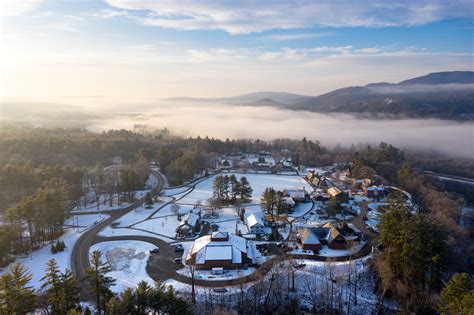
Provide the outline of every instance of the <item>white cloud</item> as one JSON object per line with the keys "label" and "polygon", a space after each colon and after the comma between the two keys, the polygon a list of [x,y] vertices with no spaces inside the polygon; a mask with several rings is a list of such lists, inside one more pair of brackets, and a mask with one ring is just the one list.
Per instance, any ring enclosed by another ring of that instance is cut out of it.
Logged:
{"label": "white cloud", "polygon": [[91,14],[91,16],[101,18],[108,19],[106,18],[120,17],[124,17],[128,16],[128,11],[124,10],[115,10],[105,9],[95,13]]}
{"label": "white cloud", "polygon": [[34,10],[39,7],[43,0],[2,0],[0,3],[0,16],[7,16],[20,15]]}
{"label": "white cloud", "polygon": [[368,27],[403,26],[418,25],[458,17],[472,17],[472,2],[468,0],[424,0],[416,1],[400,0],[393,2],[378,0],[354,1],[348,0],[334,1],[330,0],[312,1],[275,1],[267,0],[246,2],[245,4],[235,1],[202,1],[180,0],[148,1],[106,0],[112,7],[128,10],[145,10],[149,13],[145,16],[134,16],[142,24],[182,30],[223,30],[231,34],[259,32],[276,29],[298,29],[316,26],[345,27],[361,26]]}
{"label": "white cloud", "polygon": [[322,37],[329,36],[332,34],[330,33],[297,33],[293,34],[277,34],[265,36],[261,37],[261,39],[265,39],[279,41],[289,41],[305,39],[316,38]]}

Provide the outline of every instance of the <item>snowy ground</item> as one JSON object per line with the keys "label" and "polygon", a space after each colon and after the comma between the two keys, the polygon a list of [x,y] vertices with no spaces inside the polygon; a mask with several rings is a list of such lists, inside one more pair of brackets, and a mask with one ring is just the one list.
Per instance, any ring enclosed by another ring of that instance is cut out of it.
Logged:
{"label": "snowy ground", "polygon": [[[109,199],[109,195],[105,194],[99,195],[99,207],[97,207],[96,196],[95,192],[90,192],[85,195],[88,201],[86,206],[81,205],[81,209],[76,207],[70,212],[80,212],[82,213],[89,212],[106,211],[115,210],[127,207],[130,204],[122,201],[119,206],[118,201],[118,194],[114,194],[112,197],[112,205],[110,205]],[[140,198],[144,196],[150,189],[158,185],[158,180],[155,175],[150,175],[146,183],[144,190],[138,191],[135,192],[135,197]]]}
{"label": "snowy ground", "polygon": [[[64,272],[66,268],[71,269],[71,255],[74,244],[84,231],[91,227],[96,222],[106,219],[109,215],[84,215],[80,216],[77,216],[81,227],[70,227],[65,230],[65,233],[59,239],[65,242],[66,247],[64,251],[52,255],[49,244],[40,249],[33,252],[30,256],[19,258],[17,258],[15,262],[21,263],[27,267],[32,276],[32,280],[29,284],[34,288],[39,290],[41,286],[41,279],[44,275],[44,271],[48,260],[55,258],[60,270]],[[0,274],[9,271],[9,266],[0,271]],[[75,221],[72,218],[65,222],[71,224]]]}
{"label": "snowy ground", "polygon": [[146,242],[136,241],[111,241],[94,244],[89,251],[100,250],[102,253],[102,259],[107,261],[112,268],[112,272],[107,275],[116,279],[116,285],[111,288],[114,292],[118,293],[129,287],[135,288],[140,281],[145,281],[151,285],[155,282],[147,275],[146,268],[150,250],[156,247],[154,245]]}
{"label": "snowy ground", "polygon": [[[310,260],[298,260],[292,263],[303,265],[302,268],[295,269],[295,282],[296,292],[290,294],[298,296],[301,305],[309,310],[317,303],[323,301],[328,301],[332,280],[334,278],[334,299],[338,300],[340,295],[343,305],[342,304],[343,313],[347,313],[347,306],[344,302],[344,298],[348,296],[348,283],[349,273],[353,282],[357,278],[357,300],[360,302],[356,305],[352,304],[350,313],[355,314],[372,314],[376,309],[376,305],[378,297],[374,291],[375,285],[373,278],[372,272],[369,268],[371,257],[367,257],[350,262],[336,262],[329,263]],[[249,283],[241,286],[226,287],[227,292],[214,292],[213,289],[196,286],[197,301],[221,300],[225,298],[226,304],[231,307],[236,305],[242,289],[247,298],[252,298],[252,287],[258,283]],[[286,281],[289,279],[287,269],[287,261],[280,266],[274,266],[273,272],[281,283],[281,290],[280,294],[286,295]],[[173,286],[183,297],[190,298],[191,286],[172,280],[168,280],[164,284]],[[263,283],[266,291],[269,285],[270,272],[263,278]],[[201,308],[203,303],[198,303]]]}
{"label": "snowy ground", "polygon": [[[240,278],[247,276],[253,273],[257,268],[246,268],[248,269],[230,270],[224,270],[224,274],[213,274],[211,270],[195,270],[195,279],[216,280],[228,280]],[[188,266],[177,271],[179,273],[190,278],[191,276]]]}
{"label": "snowy ground", "polygon": [[[259,203],[263,191],[268,187],[272,187],[277,190],[292,189],[300,189],[304,187],[309,193],[313,191],[312,187],[302,178],[299,176],[283,176],[267,174],[242,174],[236,173],[237,180],[244,175],[248,180],[253,190],[252,203]],[[178,202],[185,204],[193,204],[200,200],[201,202],[205,202],[212,197],[212,183],[215,177],[213,176],[197,184],[193,192],[192,192],[181,200]],[[231,173],[225,175],[229,175],[233,174]]]}

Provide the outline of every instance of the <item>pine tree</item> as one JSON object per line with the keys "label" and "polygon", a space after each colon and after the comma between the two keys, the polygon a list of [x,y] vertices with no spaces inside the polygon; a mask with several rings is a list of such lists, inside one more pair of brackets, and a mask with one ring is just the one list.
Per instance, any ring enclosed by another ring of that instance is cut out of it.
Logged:
{"label": "pine tree", "polygon": [[219,201],[222,201],[223,199],[223,177],[219,175],[215,177],[213,181],[213,198]]}
{"label": "pine tree", "polygon": [[443,290],[442,289],[441,296],[443,305],[439,308],[442,313],[465,314],[474,314],[474,282],[471,278],[468,273],[462,273],[460,274],[454,274],[449,281]]}
{"label": "pine tree", "polygon": [[240,179],[240,199],[245,200],[251,199],[253,190],[250,185],[250,184],[245,176],[242,176]]}
{"label": "pine tree", "polygon": [[73,275],[69,269],[66,269],[64,273],[61,274],[61,282],[63,299],[63,303],[62,308],[68,311],[77,308],[80,302],[80,289],[78,281]]}
{"label": "pine tree", "polygon": [[272,221],[274,221],[274,217],[276,213],[275,204],[275,197],[276,193],[274,189],[270,187],[271,188],[266,188],[263,193],[260,200],[261,202],[261,206],[264,211],[272,217]]}
{"label": "pine tree", "polygon": [[10,272],[4,273],[0,278],[0,313],[5,314],[24,314],[33,310],[35,306],[35,297],[34,290],[27,284],[32,280],[32,276],[24,266],[18,263],[16,263],[11,267]]}
{"label": "pine tree", "polygon": [[147,282],[143,281],[141,281],[138,285],[136,290],[135,290],[137,310],[138,314],[144,314],[146,313],[146,309],[149,304],[150,300],[150,293],[152,288],[149,286]]}
{"label": "pine tree", "polygon": [[102,262],[101,257],[102,255],[100,251],[95,251],[91,253],[90,262],[91,260],[91,266],[85,270],[86,274],[86,279],[89,283],[90,289],[95,296],[96,301],[99,315],[101,311],[105,309],[105,304],[113,297],[113,293],[109,288],[115,284],[115,280],[112,278],[105,275],[112,270],[109,264]]}
{"label": "pine tree", "polygon": [[222,184],[223,200],[224,200],[228,201],[230,198],[230,179],[228,175],[226,175],[223,177]]}
{"label": "pine tree", "polygon": [[61,278],[60,271],[54,258],[48,261],[46,268],[45,274],[41,280],[43,283],[41,287],[42,290],[46,289],[46,297],[47,301],[51,308],[51,314],[62,314],[62,310],[61,306],[63,303],[63,297],[61,285]]}
{"label": "pine tree", "polygon": [[277,220],[279,220],[280,215],[286,213],[288,210],[288,206],[285,201],[283,197],[283,192],[279,191],[278,190],[274,197],[275,199],[275,207],[277,215]]}
{"label": "pine tree", "polygon": [[237,179],[234,173],[229,178],[230,191],[231,201],[233,201],[234,202],[240,194],[240,183]]}

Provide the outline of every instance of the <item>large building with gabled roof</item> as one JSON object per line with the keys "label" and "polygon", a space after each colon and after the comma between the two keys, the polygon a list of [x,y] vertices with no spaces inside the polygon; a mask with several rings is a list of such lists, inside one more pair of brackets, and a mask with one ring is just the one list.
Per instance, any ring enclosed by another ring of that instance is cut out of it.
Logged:
{"label": "large building with gabled roof", "polygon": [[210,269],[214,268],[235,269],[241,268],[242,266],[256,263],[257,251],[255,244],[243,238],[233,234],[225,232],[215,232],[210,235],[206,235],[195,240],[195,241],[189,250],[186,257],[186,264],[191,265],[195,265],[197,269]]}

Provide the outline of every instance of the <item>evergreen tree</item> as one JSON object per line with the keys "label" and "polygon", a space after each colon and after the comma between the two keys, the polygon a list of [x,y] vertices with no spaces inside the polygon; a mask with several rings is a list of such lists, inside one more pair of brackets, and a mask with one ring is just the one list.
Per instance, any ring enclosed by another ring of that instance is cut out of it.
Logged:
{"label": "evergreen tree", "polygon": [[245,176],[242,176],[240,179],[240,183],[239,187],[240,191],[240,199],[244,200],[248,200],[252,198],[252,194],[253,190],[250,185],[250,184]]}
{"label": "evergreen tree", "polygon": [[64,302],[63,299],[64,297],[62,293],[61,275],[55,259],[52,259],[48,261],[46,269],[45,274],[41,280],[43,283],[41,287],[42,290],[45,290],[46,296],[47,301],[51,308],[51,314],[63,314],[63,310],[61,306]]}
{"label": "evergreen tree", "polygon": [[223,177],[220,175],[219,175],[214,178],[212,188],[213,186],[213,198],[218,201],[222,201],[223,199],[224,194],[223,191]]}
{"label": "evergreen tree", "polygon": [[137,313],[140,314],[145,314],[147,308],[150,303],[150,294],[152,289],[148,284],[147,282],[143,281],[141,281],[138,285],[136,290],[135,291],[136,299]]}
{"label": "evergreen tree", "polygon": [[279,191],[277,191],[274,197],[275,199],[275,207],[277,215],[277,220],[279,220],[280,215],[281,215],[288,212],[288,206],[285,201],[283,197],[283,192]]}
{"label": "evergreen tree", "polygon": [[0,313],[5,314],[25,314],[33,310],[35,306],[35,297],[34,290],[27,284],[32,280],[32,276],[23,265],[16,263],[11,267],[10,272],[4,273],[0,278]]}
{"label": "evergreen tree", "polygon": [[222,184],[223,200],[228,201],[230,196],[230,180],[228,175],[226,175],[223,177]]}
{"label": "evergreen tree", "polygon": [[240,194],[240,183],[237,179],[234,173],[229,177],[230,195],[231,201],[235,201],[238,197]]}
{"label": "evergreen tree", "polygon": [[454,274],[446,285],[441,292],[442,304],[440,308],[440,312],[451,314],[474,314],[474,282],[471,278],[468,273],[463,273],[459,274]]}
{"label": "evergreen tree", "polygon": [[112,286],[115,284],[115,280],[112,278],[107,276],[107,273],[112,270],[109,264],[102,262],[101,257],[102,255],[100,251],[95,251],[91,253],[90,262],[91,260],[91,266],[85,270],[86,274],[86,279],[89,284],[91,292],[94,294],[99,314],[101,314],[101,311],[105,309],[105,304],[113,297],[113,293],[110,288]]}
{"label": "evergreen tree", "polygon": [[64,273],[61,274],[61,283],[63,299],[63,303],[62,308],[67,311],[78,308],[80,301],[80,289],[78,281],[69,269],[66,269]]}
{"label": "evergreen tree", "polygon": [[274,217],[276,214],[275,201],[275,197],[276,193],[274,189],[270,187],[271,188],[266,188],[263,193],[260,200],[261,202],[261,206],[265,213],[271,215],[272,219],[272,221],[274,221]]}

